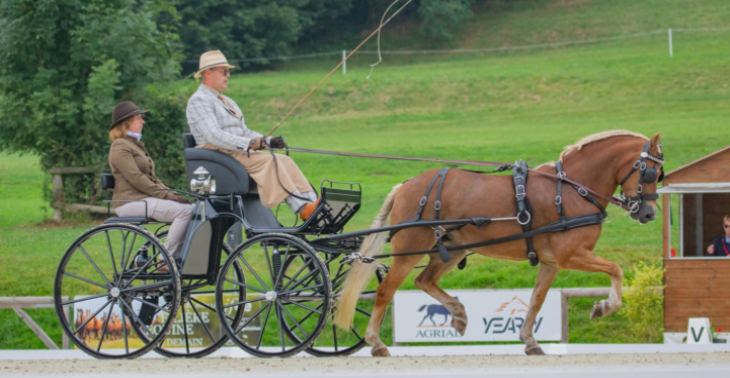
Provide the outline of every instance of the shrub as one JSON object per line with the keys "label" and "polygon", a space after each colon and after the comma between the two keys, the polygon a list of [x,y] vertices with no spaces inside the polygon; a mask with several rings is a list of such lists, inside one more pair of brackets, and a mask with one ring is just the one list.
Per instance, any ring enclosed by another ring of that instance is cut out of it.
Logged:
{"label": "shrub", "polygon": [[626,281],[630,289],[623,293],[623,307],[621,312],[629,321],[636,342],[649,343],[662,343],[662,335],[664,328],[663,309],[664,299],[662,290],[657,290],[656,287],[663,288],[664,269],[657,265],[650,265],[640,262],[631,269],[632,277]]}

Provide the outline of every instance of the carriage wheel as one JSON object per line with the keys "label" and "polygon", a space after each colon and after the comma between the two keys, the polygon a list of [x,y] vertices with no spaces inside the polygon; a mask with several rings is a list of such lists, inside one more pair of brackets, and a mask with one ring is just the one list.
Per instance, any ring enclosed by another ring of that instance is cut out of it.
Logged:
{"label": "carriage wheel", "polygon": [[[180,284],[177,269],[167,250],[157,238],[144,228],[126,224],[108,224],[93,228],[85,233],[73,243],[63,256],[55,277],[54,290],[55,308],[63,330],[76,346],[96,358],[136,358],[149,351],[162,341],[170,329],[178,310],[180,299]],[[153,309],[158,309],[167,315],[166,319],[153,323],[149,315]],[[159,272],[162,262],[171,267],[168,272]],[[151,303],[162,297],[166,298],[166,304],[158,305]],[[73,314],[72,320],[66,315],[67,311]]]}
{"label": "carriage wheel", "polygon": [[[170,358],[181,358],[185,357],[202,358],[216,351],[228,342],[228,336],[218,324],[217,309],[215,303],[215,284],[203,279],[182,278],[181,283],[181,306],[170,333],[155,349],[156,352]],[[230,283],[226,293],[230,300],[243,301],[245,297],[245,292],[243,288],[233,288]],[[243,273],[240,262],[236,262],[228,277],[233,280],[244,282]],[[228,311],[227,315],[233,324],[239,324],[243,316],[243,312],[233,308]],[[220,265],[231,255],[231,249],[224,242]],[[167,230],[157,235],[159,239],[165,240],[167,236]],[[154,313],[156,317],[162,311],[158,311]]]}
{"label": "carriage wheel", "polygon": [[[236,249],[223,266],[216,286],[216,303],[218,309],[245,308],[247,313],[241,324],[232,323],[221,310],[219,317],[230,339],[247,352],[258,357],[285,357],[293,355],[310,346],[322,331],[328,319],[331,307],[331,285],[326,267],[314,249],[304,241],[290,235],[271,233],[260,235],[250,239]],[[247,294],[246,300],[238,302],[226,302],[223,295],[229,284],[243,288]],[[241,263],[246,281],[240,282],[229,279],[229,272],[237,261]],[[293,257],[298,257],[288,264],[283,264]],[[288,333],[293,333],[296,337],[289,337]],[[292,329],[287,331],[289,325]]]}
{"label": "carriage wheel", "polygon": [[[339,293],[343,288],[347,272],[351,269],[351,265],[339,263],[343,256],[338,254],[330,254],[325,263],[330,274],[334,296],[334,300],[330,316],[322,332],[312,345],[304,351],[310,354],[319,357],[348,356],[362,349],[366,344],[364,337],[370,319],[374,301],[370,300],[358,302],[352,328],[348,331],[337,328],[332,321],[337,308]],[[287,324],[284,329],[289,337],[297,338],[295,333],[291,332],[295,326]],[[379,284],[385,277],[379,268],[375,273]],[[376,290],[364,291],[362,295],[374,295]]]}

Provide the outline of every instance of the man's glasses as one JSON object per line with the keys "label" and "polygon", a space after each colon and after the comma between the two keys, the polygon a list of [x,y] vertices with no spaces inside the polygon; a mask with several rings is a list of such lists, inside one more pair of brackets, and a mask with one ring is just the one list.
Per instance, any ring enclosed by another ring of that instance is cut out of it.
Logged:
{"label": "man's glasses", "polygon": [[230,71],[229,69],[219,69],[221,70],[216,69],[216,71],[220,72],[223,76],[225,76],[229,75]]}
{"label": "man's glasses", "polygon": [[727,228],[725,229],[730,228],[730,225],[726,225],[728,224],[724,225],[724,228]]}

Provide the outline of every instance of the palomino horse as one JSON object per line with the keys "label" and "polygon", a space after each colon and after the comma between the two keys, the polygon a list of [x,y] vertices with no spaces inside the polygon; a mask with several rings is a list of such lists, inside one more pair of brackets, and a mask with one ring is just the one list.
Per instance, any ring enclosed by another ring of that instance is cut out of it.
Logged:
{"label": "palomino horse", "polygon": [[[627,196],[637,198],[643,195],[649,198],[634,208],[631,217],[643,224],[655,219],[656,175],[660,168],[657,161],[646,161],[654,173],[644,182],[644,171],[638,172],[633,168],[641,155],[645,162],[646,155],[642,153],[649,140],[641,134],[618,130],[591,135],[566,148],[559,157],[567,177],[603,195],[596,199],[605,207],[620,185]],[[527,315],[520,332],[520,338],[526,345],[525,353],[529,355],[544,354],[533,335],[534,322],[549,289],[560,269],[600,272],[610,275],[612,286],[608,300],[597,301],[590,318],[605,316],[617,311],[622,305],[621,293],[623,273],[619,265],[592,253],[603,227],[595,224],[534,237],[534,246],[541,262]],[[448,174],[443,185],[441,219],[460,219],[478,217],[513,217],[516,213],[515,189],[512,176],[493,176],[452,169]],[[438,241],[430,227],[416,227],[402,230],[392,236],[393,263],[387,275],[378,288],[374,307],[365,337],[373,356],[390,356],[389,351],[378,335],[387,306],[396,291],[424,255],[397,255],[406,252],[432,249]],[[443,262],[437,253],[429,253],[429,263],[415,280],[415,285],[443,304],[453,315],[452,326],[463,335],[468,324],[464,306],[437,286],[440,278],[459,263],[468,252],[452,251],[449,262]],[[390,213],[390,224],[397,224],[414,217],[419,207],[419,200],[438,171],[433,169],[395,187],[388,197],[371,227],[383,227]],[[559,220],[556,205],[557,179],[530,171],[526,193],[532,205],[533,227],[540,227]],[[357,299],[376,268],[375,264],[355,262],[348,275],[335,321],[338,327],[350,329]],[[521,233],[521,226],[516,222],[493,222],[481,228],[470,225],[449,234],[449,246],[465,245]],[[495,258],[518,261],[527,260],[525,240],[518,240],[501,244],[475,248],[472,252]],[[596,213],[596,207],[568,185],[562,190],[562,204],[567,217]],[[366,258],[381,253],[386,240],[383,233],[367,236],[360,251]],[[649,157],[661,156],[660,138],[658,133],[649,142]],[[435,194],[431,192],[423,215],[424,219],[434,219]],[[535,169],[546,173],[556,174],[555,165],[548,163]]]}

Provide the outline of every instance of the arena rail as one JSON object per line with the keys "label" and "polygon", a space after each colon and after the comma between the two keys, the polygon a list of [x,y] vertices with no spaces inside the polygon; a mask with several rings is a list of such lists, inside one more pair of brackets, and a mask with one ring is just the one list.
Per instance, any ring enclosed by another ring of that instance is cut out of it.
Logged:
{"label": "arena rail", "polygon": [[[0,297],[0,309],[12,309],[40,339],[48,349],[54,350],[58,350],[59,348],[42,329],[30,316],[24,309],[43,308],[54,308],[54,297]],[[62,349],[69,349],[69,338],[63,333],[62,342]],[[68,309],[65,309],[65,315],[68,319]],[[68,300],[68,297],[64,297],[63,300]]]}

